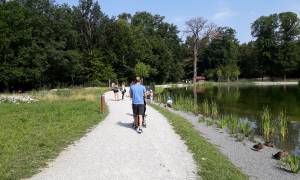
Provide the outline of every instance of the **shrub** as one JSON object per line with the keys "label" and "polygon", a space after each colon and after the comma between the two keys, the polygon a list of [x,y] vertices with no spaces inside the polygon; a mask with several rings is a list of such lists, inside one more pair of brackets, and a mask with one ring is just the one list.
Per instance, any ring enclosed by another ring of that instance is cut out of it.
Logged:
{"label": "shrub", "polygon": [[294,155],[290,155],[287,157],[282,159],[281,162],[284,167],[294,173],[299,173],[300,171],[300,158]]}

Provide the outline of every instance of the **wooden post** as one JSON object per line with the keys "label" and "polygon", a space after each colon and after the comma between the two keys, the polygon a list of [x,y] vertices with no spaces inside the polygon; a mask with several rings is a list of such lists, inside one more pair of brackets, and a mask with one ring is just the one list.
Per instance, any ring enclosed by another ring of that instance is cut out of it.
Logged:
{"label": "wooden post", "polygon": [[103,113],[105,112],[105,96],[103,95],[101,95],[100,102],[100,112]]}

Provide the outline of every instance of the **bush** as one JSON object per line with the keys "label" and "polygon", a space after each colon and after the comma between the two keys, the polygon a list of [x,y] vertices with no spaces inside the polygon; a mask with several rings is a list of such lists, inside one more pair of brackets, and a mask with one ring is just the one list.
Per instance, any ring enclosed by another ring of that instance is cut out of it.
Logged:
{"label": "bush", "polygon": [[300,171],[300,158],[294,155],[290,155],[287,157],[282,159],[281,162],[284,167],[289,170],[293,173],[299,173]]}

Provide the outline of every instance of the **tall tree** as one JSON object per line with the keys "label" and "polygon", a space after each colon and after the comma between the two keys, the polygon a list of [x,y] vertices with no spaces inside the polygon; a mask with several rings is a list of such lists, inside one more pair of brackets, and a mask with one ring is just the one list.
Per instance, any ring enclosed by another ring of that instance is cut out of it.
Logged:
{"label": "tall tree", "polygon": [[93,3],[93,0],[79,0],[79,4],[78,7],[74,7],[74,11],[76,16],[75,18],[76,26],[80,34],[80,36],[81,48],[86,52],[91,55],[93,50],[96,46],[96,42],[99,41],[100,36],[99,38],[98,30],[100,27],[101,21],[104,16],[102,12],[98,3],[98,2]]}
{"label": "tall tree", "polygon": [[239,47],[238,41],[235,36],[236,32],[234,29],[227,27],[220,27],[216,30],[218,33],[218,38],[213,39],[205,49],[203,55],[203,67],[207,69],[214,69],[221,65],[233,64],[237,64],[237,59],[238,45]]}
{"label": "tall tree", "polygon": [[258,49],[259,67],[260,76],[262,77],[265,75],[275,75],[271,72],[276,68],[275,66],[275,62],[273,61],[277,58],[278,44],[278,35],[277,30],[279,26],[278,21],[278,16],[277,14],[273,14],[269,16],[262,16],[255,21],[252,25],[251,27],[252,31],[251,32],[252,36],[256,38],[256,41],[255,41],[257,49]]}
{"label": "tall tree", "polygon": [[277,61],[277,63],[282,71],[282,75],[284,76],[284,80],[286,79],[286,75],[289,73],[293,72],[297,67],[300,60],[297,51],[297,44],[295,40],[299,37],[300,33],[300,27],[299,22],[300,24],[299,18],[298,18],[296,13],[290,12],[279,13],[279,37],[280,46],[279,53]]}
{"label": "tall tree", "polygon": [[186,22],[186,24],[187,28],[186,33],[188,33],[191,38],[192,42],[193,56],[193,70],[194,68],[193,75],[193,83],[196,83],[197,71],[197,67],[199,51],[200,45],[202,41],[206,41],[215,36],[216,34],[215,27],[217,27],[213,24],[212,23],[208,23],[208,21],[201,17],[197,17],[197,18],[190,19],[190,20]]}

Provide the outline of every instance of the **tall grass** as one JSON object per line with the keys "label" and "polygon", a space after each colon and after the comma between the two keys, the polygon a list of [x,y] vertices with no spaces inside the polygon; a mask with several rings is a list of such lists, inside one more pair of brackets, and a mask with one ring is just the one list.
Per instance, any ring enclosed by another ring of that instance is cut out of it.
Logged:
{"label": "tall grass", "polygon": [[239,120],[239,118],[235,116],[231,115],[227,117],[229,118],[228,119],[227,122],[228,120],[228,125],[230,134],[234,134],[238,132]]}
{"label": "tall grass", "polygon": [[227,128],[228,124],[228,116],[224,116],[222,117],[218,120],[216,122],[218,127],[222,128],[223,129]]}
{"label": "tall grass", "polygon": [[212,101],[211,104],[211,109],[210,107],[211,111],[210,109],[211,114],[210,114],[212,118],[217,118],[219,114],[218,107],[216,103],[217,102]]}
{"label": "tall grass", "polygon": [[206,116],[209,116],[210,112],[210,109],[209,104],[207,99],[205,99],[201,104],[201,109],[202,113]]}
{"label": "tall grass", "polygon": [[246,136],[244,137],[248,137],[252,134],[253,130],[251,126],[251,123],[248,121],[241,121],[239,125],[240,132]]}
{"label": "tall grass", "polygon": [[269,140],[271,132],[272,132],[271,121],[271,115],[268,107],[264,107],[262,112],[261,115],[262,131],[262,133],[267,140]]}
{"label": "tall grass", "polygon": [[[80,89],[75,89],[52,91],[30,92],[41,101],[29,104],[25,103],[20,104],[0,103],[0,179],[2,180],[27,178],[38,171],[42,167],[46,166],[47,161],[54,158],[68,145],[86,133],[88,129],[99,123],[106,116],[107,112],[103,113],[99,113],[99,96],[107,89]],[[91,96],[95,97],[92,100]]]}
{"label": "tall grass", "polygon": [[285,138],[287,134],[287,116],[285,111],[281,111],[279,114],[279,130],[281,137]]}

